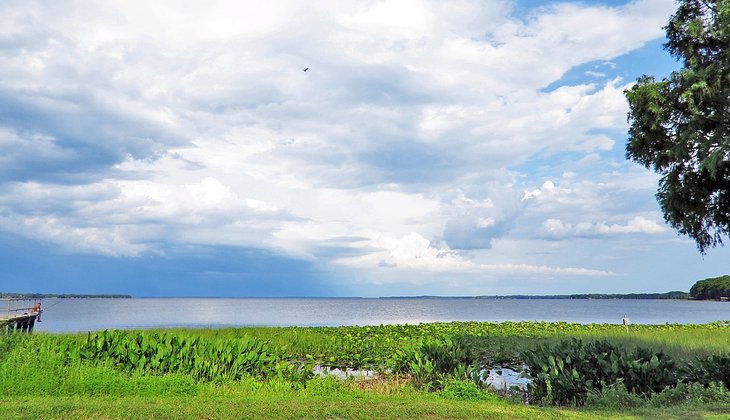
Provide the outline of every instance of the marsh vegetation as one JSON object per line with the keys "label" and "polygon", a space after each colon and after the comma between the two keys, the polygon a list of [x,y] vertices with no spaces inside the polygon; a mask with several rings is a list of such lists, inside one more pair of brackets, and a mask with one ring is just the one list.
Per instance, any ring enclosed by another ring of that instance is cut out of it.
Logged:
{"label": "marsh vegetation", "polygon": [[[29,413],[43,417],[225,417],[229,415],[257,417],[338,417],[351,418],[392,416],[479,417],[558,417],[727,415],[730,404],[730,326],[721,322],[699,325],[636,325],[627,332],[621,325],[532,322],[456,322],[412,325],[393,325],[354,327],[311,327],[251,328],[187,330],[109,331],[84,334],[13,334],[0,336],[0,416],[7,417]],[[519,369],[530,381],[528,386],[507,392],[494,390],[485,379],[491,367]],[[335,369],[377,372],[367,378],[352,374],[345,380],[313,373]]]}

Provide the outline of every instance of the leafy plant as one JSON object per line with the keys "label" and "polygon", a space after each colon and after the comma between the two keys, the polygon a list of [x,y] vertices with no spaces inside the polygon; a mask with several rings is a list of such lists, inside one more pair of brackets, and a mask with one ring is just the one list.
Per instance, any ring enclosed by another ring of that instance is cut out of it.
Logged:
{"label": "leafy plant", "polygon": [[657,353],[648,349],[638,348],[630,352],[607,341],[595,341],[585,344],[580,340],[575,339],[551,345],[541,345],[523,354],[528,367],[528,371],[533,380],[528,389],[532,402],[556,405],[582,405],[590,392],[599,392],[603,387],[612,385],[620,381],[632,394],[648,396],[676,383],[675,363],[661,351]]}
{"label": "leafy plant", "polygon": [[176,335],[141,332],[111,331],[105,331],[94,334],[89,333],[86,342],[79,346],[67,345],[66,349],[71,359],[75,357],[85,360],[112,363],[115,367],[130,372],[159,375],[169,373],[187,373],[198,379],[212,381],[220,381],[226,379],[239,379],[246,375],[259,377],[263,379],[277,378],[302,382],[311,375],[311,368],[302,364],[294,364],[286,360],[264,341],[245,336],[238,339],[216,343],[208,341],[199,337],[189,338]]}
{"label": "leafy plant", "polygon": [[683,369],[684,379],[688,382],[696,382],[708,386],[713,383],[719,383],[723,384],[725,388],[730,388],[730,354],[728,355],[712,355],[704,357],[698,357],[695,361],[691,362]]}
{"label": "leafy plant", "polygon": [[443,388],[441,392],[441,396],[451,399],[470,401],[476,401],[490,399],[490,395],[481,390],[474,382],[468,380],[452,379],[444,380]]}
{"label": "leafy plant", "polygon": [[449,338],[439,340],[425,340],[420,347],[420,352],[424,357],[432,362],[436,371],[443,374],[453,373],[455,369],[468,365],[473,361],[469,358],[469,353],[459,340],[453,340]]}
{"label": "leafy plant", "polygon": [[410,362],[409,371],[413,383],[416,388],[420,389],[435,390],[438,386],[438,380],[443,376],[437,371],[433,361],[422,355],[419,351],[414,354],[414,360]]}

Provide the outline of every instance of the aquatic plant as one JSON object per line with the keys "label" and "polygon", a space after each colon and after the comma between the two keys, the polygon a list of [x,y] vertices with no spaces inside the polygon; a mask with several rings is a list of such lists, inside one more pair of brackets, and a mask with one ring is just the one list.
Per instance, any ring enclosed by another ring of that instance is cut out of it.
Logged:
{"label": "aquatic plant", "polygon": [[644,348],[629,350],[606,341],[593,341],[585,344],[578,338],[549,345],[541,345],[532,350],[524,351],[524,359],[533,380],[528,387],[531,402],[552,405],[583,405],[589,392],[598,392],[603,388],[621,382],[631,394],[646,397],[667,387],[676,385],[677,377],[674,361],[662,352],[657,352]]}
{"label": "aquatic plant", "polygon": [[267,379],[278,377],[289,381],[304,382],[311,374],[311,368],[301,363],[293,363],[285,358],[267,342],[253,337],[243,336],[235,340],[215,343],[199,337],[179,336],[175,334],[142,332],[115,331],[102,331],[95,334],[89,333],[85,342],[79,345],[72,341],[66,343],[64,348],[70,360],[76,359],[108,363],[119,369],[131,372],[158,375],[170,373],[186,373],[197,379],[211,381],[230,379],[237,380],[247,375]]}
{"label": "aquatic plant", "polygon": [[702,357],[698,357],[694,360],[686,365],[682,370],[683,379],[687,382],[699,383],[705,386],[717,383],[722,384],[726,389],[730,389],[730,354],[725,355],[713,355]]}

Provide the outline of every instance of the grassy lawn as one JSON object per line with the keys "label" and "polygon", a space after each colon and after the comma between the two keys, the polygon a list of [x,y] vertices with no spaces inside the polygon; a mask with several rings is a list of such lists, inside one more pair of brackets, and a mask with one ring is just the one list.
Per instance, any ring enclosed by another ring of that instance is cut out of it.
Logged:
{"label": "grassy lawn", "polygon": [[4,418],[25,417],[46,418],[165,418],[175,419],[204,418],[343,418],[357,419],[378,418],[523,418],[588,418],[571,412],[547,411],[496,402],[467,402],[439,400],[425,396],[413,396],[405,397],[364,395],[356,397],[318,397],[302,395],[275,396],[271,395],[230,398],[196,396],[191,398],[173,397],[161,398],[139,397],[98,397],[82,399],[77,397],[43,398],[38,397],[17,399],[0,402],[0,415]]}
{"label": "grassy lawn", "polygon": [[478,418],[501,419],[593,419],[600,418],[623,419],[659,419],[730,418],[730,407],[679,407],[668,409],[645,409],[626,412],[535,408],[503,401],[456,401],[422,393],[403,396],[374,394],[365,392],[343,396],[313,396],[301,393],[280,395],[214,396],[206,395],[186,396],[119,396],[78,396],[46,397],[32,396],[5,398],[0,401],[0,418],[7,419],[103,418],[158,419],[228,419],[243,418],[262,419],[271,418],[368,419],[395,418],[474,419]]}

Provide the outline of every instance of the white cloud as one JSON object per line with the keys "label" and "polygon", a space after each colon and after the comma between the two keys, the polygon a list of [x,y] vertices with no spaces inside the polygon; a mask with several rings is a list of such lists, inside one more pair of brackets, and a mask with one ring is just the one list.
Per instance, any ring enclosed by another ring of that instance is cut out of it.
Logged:
{"label": "white cloud", "polygon": [[110,227],[80,226],[76,224],[71,224],[66,220],[49,215],[29,216],[19,218],[0,216],[0,221],[5,227],[5,231],[21,235],[28,238],[61,245],[65,249],[75,252],[87,252],[113,256],[137,255],[147,249],[143,244],[130,242],[126,236],[121,234],[119,227]]}
{"label": "white cloud", "polygon": [[[500,261],[484,262],[500,240],[529,238],[542,226],[569,235],[609,235],[625,233],[659,233],[660,225],[636,213],[647,209],[622,209],[612,218],[598,210],[603,196],[636,191],[616,180],[585,179],[586,168],[599,163],[616,145],[610,133],[625,131],[626,106],[622,92],[626,82],[615,78],[603,84],[578,83],[545,90],[576,65],[615,58],[663,35],[661,28],[674,6],[670,1],[640,1],[617,7],[562,3],[533,10],[529,16],[514,16],[512,1],[461,1],[445,3],[417,0],[400,2],[234,2],[192,3],[130,1],[121,3],[29,2],[22,9],[8,3],[0,6],[0,113],[9,115],[0,131],[0,175],[0,216],[5,219],[0,229],[84,251],[123,256],[164,251],[167,246],[198,244],[260,247],[293,257],[314,259],[333,243],[358,255],[322,262],[376,270],[391,267],[422,272],[517,272],[550,275],[603,275],[609,271],[582,268],[582,261],[556,266],[516,252]],[[522,178],[534,171],[533,158],[547,159],[573,152],[582,162],[528,188]],[[587,225],[561,221],[592,220]]]}
{"label": "white cloud", "polygon": [[430,272],[468,273],[490,275],[535,275],[608,276],[614,274],[606,271],[581,268],[523,264],[482,264],[466,259],[450,249],[436,246],[415,232],[400,238],[392,237],[378,237],[369,244],[379,251],[362,256],[338,259],[336,263],[351,267],[368,268],[372,269],[375,264],[381,268]]}
{"label": "white cloud", "polygon": [[529,191],[525,191],[523,196],[523,200],[529,200],[529,199],[542,196],[544,194],[551,194],[555,189],[555,184],[549,180],[544,182],[541,188],[537,188],[533,190]]}
{"label": "white cloud", "polygon": [[541,229],[541,234],[548,238],[555,239],[562,239],[572,237],[600,237],[625,234],[659,234],[665,232],[665,228],[660,225],[654,220],[647,219],[638,215],[624,224],[610,224],[604,221],[594,223],[584,222],[580,222],[574,225],[565,223],[558,219],[549,219],[543,222]]}

